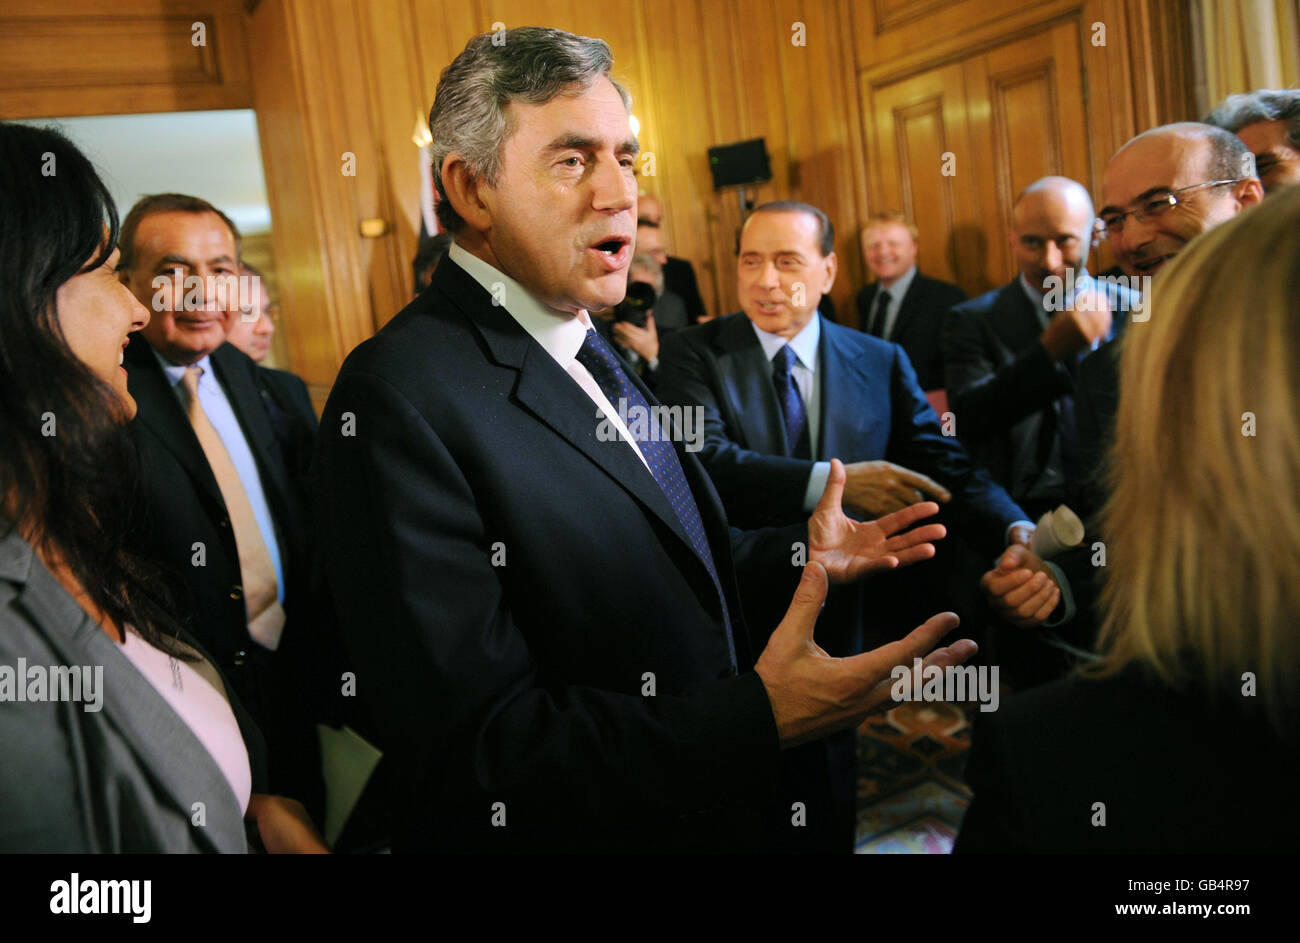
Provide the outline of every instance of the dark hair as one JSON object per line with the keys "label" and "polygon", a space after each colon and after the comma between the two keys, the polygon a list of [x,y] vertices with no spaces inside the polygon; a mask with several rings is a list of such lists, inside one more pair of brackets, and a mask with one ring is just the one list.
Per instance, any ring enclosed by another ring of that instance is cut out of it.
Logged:
{"label": "dark hair", "polygon": [[163,193],[143,196],[134,204],[122,222],[120,237],[121,253],[119,267],[124,270],[132,270],[136,262],[135,234],[140,224],[147,216],[165,212],[214,213],[230,228],[235,244],[237,262],[239,254],[242,236],[234,222],[222,211],[202,198],[176,193]]}
{"label": "dark hair", "polygon": [[[449,153],[456,152],[465,160],[473,177],[495,187],[504,142],[514,130],[507,120],[505,109],[512,100],[541,105],[575,88],[588,89],[602,76],[609,77],[614,62],[607,43],[555,29],[529,26],[475,36],[441,74],[429,118],[432,143],[433,180],[439,196],[436,211],[443,228],[455,234],[464,223],[447,198],[442,179],[442,164]],[[626,107],[631,105],[627,92],[611,78]]]}
{"label": "dark hair", "polygon": [[[99,267],[110,257],[118,235],[118,217],[109,192],[86,157],[62,134],[53,130],[0,122],[0,500],[5,501],[6,534],[16,529],[37,548],[56,554],[81,584],[92,601],[121,626],[130,624],[154,645],[174,654],[183,654],[158,626],[175,626],[169,611],[169,598],[158,572],[123,549],[136,477],[136,453],[121,414],[118,395],[73,353],[62,332],[56,307],[57,289],[76,275]],[[54,435],[43,434],[50,416],[55,422]]]}
{"label": "dark hair", "polygon": [[821,210],[813,205],[797,201],[779,200],[762,204],[753,210],[753,214],[764,213],[796,212],[810,214],[819,224],[818,243],[819,250],[823,256],[830,255],[834,250],[834,231],[833,226],[827,215]]}
{"label": "dark hair", "polygon": [[1235,133],[1250,125],[1262,122],[1279,120],[1287,122],[1287,140],[1293,148],[1300,150],[1300,89],[1271,90],[1260,89],[1247,93],[1230,95],[1203,120],[1207,123]]}

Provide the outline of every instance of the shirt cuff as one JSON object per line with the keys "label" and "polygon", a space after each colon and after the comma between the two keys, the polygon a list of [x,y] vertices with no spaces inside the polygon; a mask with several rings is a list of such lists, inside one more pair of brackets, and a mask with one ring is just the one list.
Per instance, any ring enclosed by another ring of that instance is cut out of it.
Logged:
{"label": "shirt cuff", "polygon": [[1049,568],[1056,581],[1061,593],[1061,599],[1056,610],[1060,614],[1050,618],[1042,624],[1047,628],[1054,628],[1070,622],[1077,613],[1076,606],[1068,579],[1063,571],[1055,564],[1048,561],[1043,562]]}
{"label": "shirt cuff", "polygon": [[810,513],[815,509],[821,498],[827,483],[831,466],[829,462],[815,462],[809,478],[804,500],[804,511]]}
{"label": "shirt cuff", "polygon": [[1009,545],[1011,541],[1011,532],[1015,527],[1024,525],[1033,528],[1037,526],[1033,522],[1028,520],[1017,520],[1008,525],[1004,534],[1004,544]]}

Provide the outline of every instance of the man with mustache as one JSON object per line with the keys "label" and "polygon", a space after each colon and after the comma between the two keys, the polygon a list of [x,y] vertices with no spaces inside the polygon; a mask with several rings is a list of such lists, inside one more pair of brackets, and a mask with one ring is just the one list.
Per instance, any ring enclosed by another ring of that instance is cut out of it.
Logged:
{"label": "man with mustache", "polygon": [[191,631],[217,660],[267,737],[271,789],[301,800],[319,824],[323,819],[324,791],[316,733],[310,717],[303,656],[316,639],[304,637],[315,620],[307,617],[308,542],[305,509],[263,404],[255,361],[225,341],[228,326],[239,313],[239,234],[232,220],[207,201],[180,193],[142,197],[122,221],[120,278],[153,314],[147,327],[133,336],[124,355],[130,392],[140,408],[130,427],[140,455],[141,486],[131,539],[137,550],[163,564],[176,580],[179,610],[192,618]]}

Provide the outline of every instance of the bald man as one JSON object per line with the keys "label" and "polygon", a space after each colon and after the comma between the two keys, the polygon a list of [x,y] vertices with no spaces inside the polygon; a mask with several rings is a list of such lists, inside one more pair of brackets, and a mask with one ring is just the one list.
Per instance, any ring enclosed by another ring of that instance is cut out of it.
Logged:
{"label": "bald man", "polygon": [[1010,246],[1020,272],[1008,285],[954,307],[945,322],[943,345],[947,389],[956,419],[956,433],[973,455],[1033,518],[1071,498],[1074,485],[1071,468],[1074,457],[1073,391],[1080,358],[1112,335],[1111,311],[1118,307],[1115,286],[1094,282],[1085,268],[1095,220],[1092,200],[1081,183],[1053,175],[1034,182],[1021,193],[1014,205]]}
{"label": "bald man", "polygon": [[[1263,198],[1262,182],[1251,174],[1250,150],[1236,135],[1209,124],[1186,122],[1157,127],[1130,140],[1111,158],[1103,179],[1102,231],[1123,272],[1131,278],[1158,278],[1158,273],[1193,239],[1225,222]],[[1093,526],[1082,548],[1056,558],[1056,567],[1048,568],[1025,548],[1012,548],[981,581],[993,608],[1014,624],[1029,628],[1043,623],[1042,602],[1055,587],[1068,603],[1052,614],[1050,623],[1083,647],[1089,647],[1095,631],[1093,605],[1098,587],[1092,581],[1096,571],[1091,549]],[[1118,399],[1118,353],[1120,346],[1111,342],[1085,357],[1079,369],[1076,398],[1080,493],[1076,496],[1077,512],[1088,521],[1101,507],[1107,495],[1100,474],[1101,458],[1109,447]],[[1046,578],[1033,592],[1025,592],[1025,575],[1042,570]],[[1117,314],[1117,328],[1128,319]]]}
{"label": "bald man", "polygon": [[[656,257],[663,269],[665,288],[683,300],[691,325],[709,319],[692,265],[688,260],[668,255],[661,242],[662,257]],[[658,198],[652,194],[638,196],[637,212],[638,218],[638,230],[644,227],[663,231],[663,208]]]}

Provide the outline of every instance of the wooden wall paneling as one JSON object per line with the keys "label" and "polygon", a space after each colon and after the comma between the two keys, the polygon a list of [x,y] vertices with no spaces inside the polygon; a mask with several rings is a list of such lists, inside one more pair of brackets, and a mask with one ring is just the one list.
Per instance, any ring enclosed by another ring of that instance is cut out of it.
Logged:
{"label": "wooden wall paneling", "polygon": [[853,6],[851,23],[858,69],[877,75],[892,72],[900,77],[915,62],[938,64],[942,60],[962,58],[982,45],[994,43],[1078,6],[1079,0],[858,0]]}
{"label": "wooden wall paneling", "polygon": [[638,19],[646,79],[645,97],[653,123],[642,140],[643,147],[655,153],[655,175],[641,177],[641,190],[658,195],[664,204],[667,244],[672,254],[692,260],[705,304],[714,315],[728,310],[721,295],[722,286],[735,281],[725,262],[720,268],[716,251],[724,227],[711,185],[706,148],[717,141],[714,130],[715,108],[709,77],[716,69],[719,58],[730,54],[730,43],[705,31],[703,10],[698,0],[667,0],[654,6],[638,3]]}
{"label": "wooden wall paneling", "polygon": [[[870,176],[872,212],[904,212],[920,229],[918,267],[932,276],[958,282],[971,291],[983,262],[979,244],[967,231],[979,227],[980,205],[972,145],[966,121],[967,105],[963,72],[959,65],[952,64],[863,92],[870,128]],[[945,176],[945,154],[952,154],[954,174]]]}
{"label": "wooden wall paneling", "polygon": [[[245,46],[245,17],[238,0],[123,0],[112,5],[76,0],[68,0],[57,5],[22,0],[6,3],[0,13],[0,118],[12,119],[240,108],[251,107],[252,97]],[[203,23],[206,45],[194,46],[192,24]]]}
{"label": "wooden wall paneling", "polygon": [[[791,163],[788,195],[824,209],[835,227],[839,272],[831,293],[842,321],[852,309],[854,297],[864,277],[857,235],[862,209],[858,202],[859,170],[851,156],[859,136],[852,59],[841,55],[842,6],[836,2],[807,3],[800,0],[778,0],[778,41],[783,88],[784,122]],[[791,44],[794,22],[804,23],[806,47]]]}
{"label": "wooden wall paneling", "polygon": [[1015,198],[1025,186],[1044,175],[1059,174],[1079,181],[1092,192],[1095,188],[1090,176],[1082,75],[1077,42],[1077,20],[1066,20],[1036,34],[1011,42],[965,62],[966,88],[972,106],[968,111],[974,150],[972,155],[987,227],[988,267],[980,274],[987,287],[1005,282],[1015,270],[1007,240]]}

